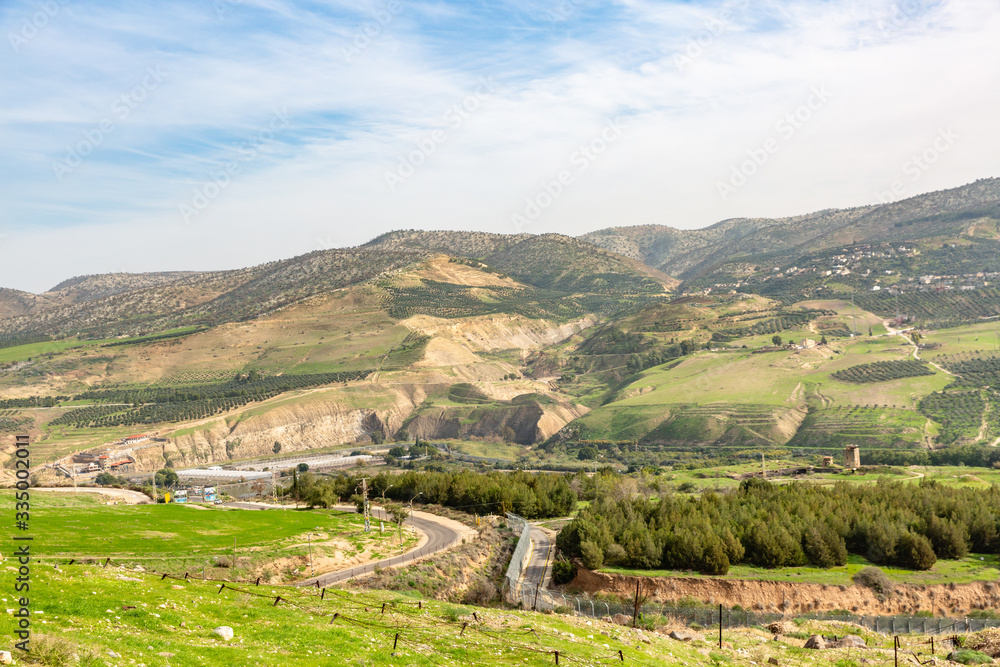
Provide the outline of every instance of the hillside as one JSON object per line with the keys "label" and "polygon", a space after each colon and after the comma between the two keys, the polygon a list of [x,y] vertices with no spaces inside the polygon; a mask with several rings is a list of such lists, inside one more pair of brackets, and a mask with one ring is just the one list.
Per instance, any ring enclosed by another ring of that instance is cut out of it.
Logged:
{"label": "hillside", "polygon": [[[777,221],[729,221],[694,233],[649,226],[594,234],[620,253],[561,235],[404,231],[385,234],[356,249],[323,251],[235,271],[89,276],[70,279],[43,294],[0,291],[0,442],[9,447],[17,431],[34,436],[38,461],[53,461],[82,449],[106,447],[130,433],[149,430],[163,440],[135,455],[139,470],[268,456],[277,441],[286,453],[411,439],[450,440],[473,451],[528,451],[538,465],[579,465],[578,451],[596,445],[601,455],[627,463],[665,465],[711,456],[736,464],[766,449],[801,461],[836,453],[846,444],[861,444],[878,461],[917,461],[933,452],[1000,443],[1000,402],[995,393],[996,319],[1000,315],[995,210],[997,180],[883,206],[822,213]],[[646,262],[715,262],[682,284]],[[845,245],[837,240],[857,232],[867,240]],[[715,261],[727,253],[747,253],[747,259]]]}
{"label": "hillside", "polygon": [[[66,284],[59,290],[42,295],[20,313],[0,320],[0,332],[56,335],[82,333],[97,337],[153,332],[183,325],[212,325],[249,319],[311,296],[366,281],[413,263],[425,255],[415,251],[388,252],[329,250],[240,270],[164,276],[162,281],[137,278],[132,276],[90,277],[81,282]],[[11,303],[19,303],[12,294],[6,298]],[[128,285],[135,285],[135,289],[123,289]],[[68,298],[75,291],[78,298]]]}
{"label": "hillside", "polygon": [[758,255],[783,254],[786,259],[796,260],[794,253],[802,255],[850,244],[907,241],[962,234],[983,219],[997,220],[1000,214],[1000,179],[984,179],[971,184],[950,190],[928,193],[897,202],[841,210],[829,209],[810,214],[778,219],[740,218],[723,221],[703,229],[683,230],[657,225],[605,229],[582,235],[581,239],[631,258],[683,279],[692,279],[721,264]]}

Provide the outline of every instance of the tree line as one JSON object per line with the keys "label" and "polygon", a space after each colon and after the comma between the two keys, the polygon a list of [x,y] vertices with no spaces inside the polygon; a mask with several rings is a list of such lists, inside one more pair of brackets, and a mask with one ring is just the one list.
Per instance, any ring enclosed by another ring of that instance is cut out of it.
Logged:
{"label": "tree line", "polygon": [[[399,475],[381,473],[368,481],[369,497],[372,502],[380,501],[383,495],[387,500],[436,504],[464,511],[470,514],[499,514],[507,510],[528,519],[534,519],[568,515],[575,508],[577,496],[564,475],[532,474],[521,471],[482,473],[463,470],[455,472],[409,472]],[[361,489],[361,478],[353,475],[342,474],[332,478],[321,478],[307,472],[300,475],[296,473],[287,492],[313,506],[328,507],[347,501],[354,502]]]}
{"label": "tree line", "polygon": [[695,570],[707,574],[725,574],[732,565],[743,563],[770,568],[811,565],[826,568],[845,564],[849,553],[860,555],[872,562],[920,570],[931,568],[937,560],[962,558],[970,551],[995,554],[1000,548],[1000,487],[984,490],[947,487],[924,479],[919,485],[881,481],[871,487],[841,483],[829,488],[803,484],[777,485],[752,477],[731,493],[707,493],[694,497],[674,493],[655,498],[610,492],[597,498],[560,532],[556,543],[564,553],[580,557],[585,567],[596,569],[608,564],[641,569]]}

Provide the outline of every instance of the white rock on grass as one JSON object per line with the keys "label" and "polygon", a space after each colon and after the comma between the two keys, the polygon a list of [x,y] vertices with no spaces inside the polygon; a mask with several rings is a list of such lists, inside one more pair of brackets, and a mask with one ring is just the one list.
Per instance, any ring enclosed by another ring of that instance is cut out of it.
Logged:
{"label": "white rock on grass", "polygon": [[234,636],[234,632],[232,628],[228,626],[220,626],[215,628],[214,628],[212,632],[227,641],[231,640]]}
{"label": "white rock on grass", "polygon": [[13,664],[13,659],[12,654],[8,651],[0,651],[0,664]]}

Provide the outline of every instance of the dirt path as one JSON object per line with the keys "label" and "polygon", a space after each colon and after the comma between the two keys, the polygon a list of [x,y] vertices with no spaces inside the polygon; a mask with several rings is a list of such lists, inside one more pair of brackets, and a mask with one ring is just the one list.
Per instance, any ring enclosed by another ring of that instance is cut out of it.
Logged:
{"label": "dirt path", "polygon": [[936,369],[947,375],[954,377],[959,377],[947,369],[932,361],[922,359],[919,355],[919,346],[905,333],[912,329],[899,330],[892,328],[886,320],[883,324],[886,328],[888,333],[885,335],[895,335],[904,339],[907,343],[913,347],[912,355],[915,360],[924,361]]}

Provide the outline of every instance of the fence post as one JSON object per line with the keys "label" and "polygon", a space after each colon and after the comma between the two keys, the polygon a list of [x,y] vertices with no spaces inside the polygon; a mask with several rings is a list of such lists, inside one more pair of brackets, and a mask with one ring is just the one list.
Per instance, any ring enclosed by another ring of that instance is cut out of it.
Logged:
{"label": "fence post", "polygon": [[719,607],[719,648],[722,649],[723,647],[723,606],[720,602]]}

